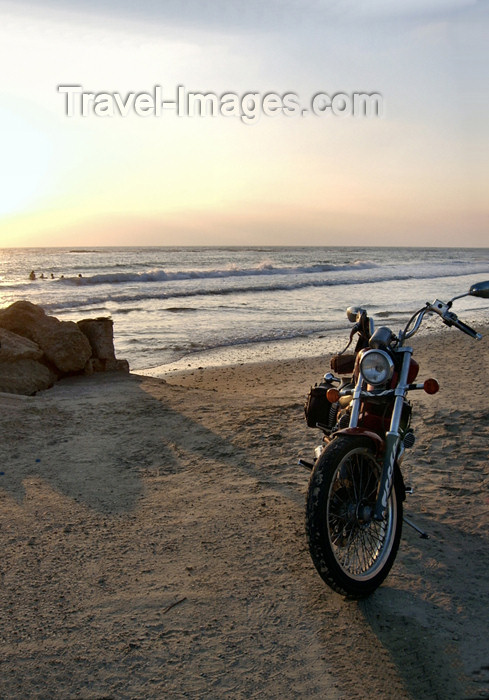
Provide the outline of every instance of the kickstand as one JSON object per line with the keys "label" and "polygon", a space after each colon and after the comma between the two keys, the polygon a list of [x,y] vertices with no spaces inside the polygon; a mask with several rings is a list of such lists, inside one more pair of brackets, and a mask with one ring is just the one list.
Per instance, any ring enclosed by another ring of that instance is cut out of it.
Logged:
{"label": "kickstand", "polygon": [[405,516],[404,515],[403,520],[404,522],[417,532],[419,533],[421,539],[429,539],[429,535],[421,529]]}

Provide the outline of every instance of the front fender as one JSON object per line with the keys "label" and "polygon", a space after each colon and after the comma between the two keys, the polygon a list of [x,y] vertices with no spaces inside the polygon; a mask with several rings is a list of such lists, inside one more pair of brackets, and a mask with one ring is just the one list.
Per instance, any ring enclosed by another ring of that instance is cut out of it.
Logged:
{"label": "front fender", "polygon": [[[331,435],[331,438],[341,435],[344,435],[354,437],[363,436],[369,438],[372,442],[375,448],[376,456],[381,456],[385,449],[385,441],[375,432],[359,427],[349,428],[349,427],[340,430]],[[394,476],[403,500],[406,498],[405,494],[406,490],[400,466],[397,459],[394,466]]]}
{"label": "front fender", "polygon": [[384,453],[385,447],[385,441],[376,433],[372,431],[365,429],[361,427],[348,427],[335,432],[331,437],[335,437],[341,435],[351,436],[354,437],[363,436],[369,438],[373,443],[377,457],[378,456]]}

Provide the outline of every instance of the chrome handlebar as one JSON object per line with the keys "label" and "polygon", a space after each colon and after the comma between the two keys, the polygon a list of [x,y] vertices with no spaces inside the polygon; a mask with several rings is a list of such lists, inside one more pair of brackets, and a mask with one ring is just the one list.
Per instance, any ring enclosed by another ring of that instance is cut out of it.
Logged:
{"label": "chrome handlebar", "polygon": [[[437,313],[448,327],[454,326],[474,339],[480,340],[482,335],[463,322],[459,320],[455,313],[450,310],[451,306],[451,302],[446,303],[437,299],[431,303],[427,302],[425,307],[416,312],[407,325],[404,331],[401,332],[399,338],[401,346],[403,341],[413,336],[418,331],[426,313]],[[416,320],[414,326],[411,330],[407,330],[415,318]]]}

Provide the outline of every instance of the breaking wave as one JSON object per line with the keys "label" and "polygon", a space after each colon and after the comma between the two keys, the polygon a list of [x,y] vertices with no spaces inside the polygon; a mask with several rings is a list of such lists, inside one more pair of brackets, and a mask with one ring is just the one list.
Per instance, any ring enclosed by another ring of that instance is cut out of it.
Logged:
{"label": "breaking wave", "polygon": [[289,276],[315,274],[329,272],[343,272],[363,270],[379,267],[374,262],[358,260],[350,264],[343,265],[325,264],[319,264],[310,266],[274,267],[271,263],[265,262],[254,268],[243,268],[233,265],[222,269],[204,270],[191,270],[169,271],[158,269],[142,272],[119,272],[99,274],[85,277],[81,276],[59,279],[58,283],[80,286],[109,284],[109,285],[133,283],[153,283],[158,282],[217,279],[248,277],[279,276],[284,275]]}
{"label": "breaking wave", "polygon": [[[307,288],[322,288],[410,280],[428,280],[446,277],[455,277],[489,272],[488,262],[465,264],[430,264],[380,266],[370,262],[359,262],[343,266],[323,265],[309,267],[254,269],[199,271],[167,273],[161,270],[147,273],[111,274],[76,279],[76,284],[91,285],[109,284],[113,286],[97,295],[84,296],[83,299],[68,295],[51,306],[47,304],[46,309],[78,308],[88,306],[104,305],[108,302],[115,304],[133,304],[155,300],[189,299],[195,297],[221,296],[294,291]],[[227,283],[218,286],[214,284],[189,287],[185,285],[158,286],[141,284],[147,282],[171,282],[183,280],[213,280],[217,279]],[[249,277],[250,283],[232,281]],[[181,307],[176,306],[169,309],[181,311]],[[124,282],[129,284],[127,290],[122,286]],[[312,273],[331,272],[324,275]],[[258,283],[257,278],[263,279]]]}

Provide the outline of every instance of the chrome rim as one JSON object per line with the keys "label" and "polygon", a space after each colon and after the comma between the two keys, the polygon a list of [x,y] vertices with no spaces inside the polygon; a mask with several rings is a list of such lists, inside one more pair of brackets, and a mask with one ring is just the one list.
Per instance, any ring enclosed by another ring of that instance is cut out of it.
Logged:
{"label": "chrome rim", "polygon": [[339,566],[349,577],[359,581],[365,581],[374,577],[383,567],[392,549],[397,513],[397,504],[393,491],[389,497],[384,520],[380,522],[373,519],[373,514],[381,468],[367,448],[357,448],[348,453],[337,467],[329,489],[327,508],[327,530],[332,552]]}

